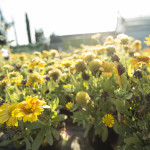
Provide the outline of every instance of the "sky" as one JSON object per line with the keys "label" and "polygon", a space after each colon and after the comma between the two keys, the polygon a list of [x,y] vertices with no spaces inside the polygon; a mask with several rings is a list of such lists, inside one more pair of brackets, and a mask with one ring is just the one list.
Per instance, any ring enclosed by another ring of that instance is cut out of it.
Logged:
{"label": "sky", "polygon": [[[25,12],[27,12],[29,18],[31,31],[31,37],[33,42],[36,40],[34,34],[35,30],[42,28],[44,32],[45,37],[49,37],[53,32],[57,35],[68,35],[72,34],[91,33],[110,31],[114,30],[116,26],[118,11],[124,18],[131,18],[143,16],[150,16],[149,0],[0,0],[0,8],[2,11],[4,17],[7,22],[11,22],[13,17],[15,24],[16,30],[19,45],[28,43],[26,30],[25,17]],[[7,33],[8,40],[14,40],[12,46],[16,44],[15,40],[14,31],[12,27]]]}

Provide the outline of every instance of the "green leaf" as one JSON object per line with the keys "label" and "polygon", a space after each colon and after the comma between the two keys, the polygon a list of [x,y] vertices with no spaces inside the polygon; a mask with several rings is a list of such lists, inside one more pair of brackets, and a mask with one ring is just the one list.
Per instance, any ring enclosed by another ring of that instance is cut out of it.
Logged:
{"label": "green leaf", "polygon": [[60,114],[56,116],[56,119],[55,117],[53,121],[56,122],[60,122],[65,120],[66,118],[67,120],[67,115],[61,114]]}
{"label": "green leaf", "polygon": [[150,146],[148,145],[149,146],[145,146],[145,150],[150,150]]}
{"label": "green leaf", "polygon": [[113,126],[113,130],[118,134],[119,134],[120,128],[120,126],[116,120]]}
{"label": "green leaf", "polygon": [[43,122],[43,125],[41,121],[36,121],[38,122],[31,122],[33,123],[27,122],[25,124],[26,128],[27,128],[31,130],[41,128],[43,128],[44,124]]}
{"label": "green leaf", "polygon": [[[111,80],[105,80],[105,83],[103,85],[104,91],[111,92],[109,93],[113,92],[114,88]],[[110,87],[110,85],[111,85],[111,86]]]}
{"label": "green leaf", "polygon": [[121,82],[123,86],[124,89],[127,89],[129,82],[127,79],[127,78],[126,74],[122,74],[121,77]]}
{"label": "green leaf", "polygon": [[125,99],[131,99],[133,95],[133,93],[129,93],[129,94],[125,96]]}
{"label": "green leaf", "polygon": [[46,138],[49,144],[49,145],[53,145],[53,138],[51,133],[50,130],[46,132]]}
{"label": "green leaf", "polygon": [[[117,134],[122,136],[122,138],[128,129],[124,126],[120,126],[116,120],[113,126],[113,129]],[[128,132],[130,132],[129,130]]]}
{"label": "green leaf", "polygon": [[115,105],[118,112],[123,114],[127,114],[130,115],[129,111],[128,110],[129,106],[130,107],[128,102],[125,100],[120,100],[116,99],[118,100],[112,100],[112,101]]}
{"label": "green leaf", "polygon": [[45,71],[46,73],[46,68],[42,70],[44,71],[41,72],[41,75],[44,75]]}
{"label": "green leaf", "polygon": [[101,124],[99,125],[101,126],[97,126],[95,129],[95,135],[97,135],[101,136],[102,135],[103,127],[105,125]]}
{"label": "green leaf", "polygon": [[4,141],[0,143],[0,146],[6,146],[13,142],[13,140],[6,140],[8,141]]}
{"label": "green leaf", "polygon": [[55,129],[51,127],[50,128],[50,129],[52,133],[56,140],[59,140],[59,132]]}
{"label": "green leaf", "polygon": [[22,135],[16,137],[11,140],[7,140],[0,143],[0,146],[3,146],[1,147],[6,146],[8,145],[14,141],[19,139],[22,138]]}
{"label": "green leaf", "polygon": [[25,138],[26,148],[26,150],[31,150],[31,144],[28,139],[29,138]]}
{"label": "green leaf", "polygon": [[48,128],[42,128],[38,134],[37,135],[34,141],[32,146],[32,150],[38,150],[40,146],[42,143],[43,139],[45,135],[46,129]]}
{"label": "green leaf", "polygon": [[145,124],[146,123],[142,120],[138,120],[137,125],[141,128],[143,128]]}
{"label": "green leaf", "polygon": [[126,144],[130,145],[131,144],[136,144],[140,142],[140,140],[136,137],[131,137],[127,138],[124,140]]}
{"label": "green leaf", "polygon": [[57,115],[57,112],[56,111],[52,111],[50,115],[53,120]]}
{"label": "green leaf", "polygon": [[102,132],[102,141],[105,142],[106,142],[106,141],[108,137],[108,131],[107,127],[105,127]]}
{"label": "green leaf", "polygon": [[55,110],[57,107],[59,103],[59,99],[57,98],[53,100],[50,104],[51,110],[54,111],[55,111]]}
{"label": "green leaf", "polygon": [[70,111],[73,112],[78,109],[79,105],[77,104],[76,103]]}
{"label": "green leaf", "polygon": [[89,124],[84,133],[84,137],[86,137],[88,133],[92,126],[93,125]]}

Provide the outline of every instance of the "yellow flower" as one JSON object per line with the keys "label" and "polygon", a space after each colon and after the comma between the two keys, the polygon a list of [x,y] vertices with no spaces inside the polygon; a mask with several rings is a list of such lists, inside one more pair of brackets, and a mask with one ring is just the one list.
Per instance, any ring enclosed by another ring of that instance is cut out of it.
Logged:
{"label": "yellow flower", "polygon": [[26,58],[25,54],[22,54],[19,56],[20,60],[25,60]]}
{"label": "yellow flower", "polygon": [[41,56],[41,52],[35,51],[34,54],[36,56]]}
{"label": "yellow flower", "polygon": [[137,58],[136,56],[137,62],[142,62],[146,63],[150,61],[150,58],[147,56],[138,56]]}
{"label": "yellow flower", "polygon": [[57,64],[59,64],[66,67],[70,67],[73,63],[73,61],[66,60],[64,61],[63,61],[59,63]]}
{"label": "yellow flower", "polygon": [[29,73],[28,79],[26,85],[27,86],[31,85],[35,86],[36,84],[37,83],[42,84],[43,82],[43,78],[39,73],[35,72],[34,72],[30,74]]}
{"label": "yellow flower", "polygon": [[112,72],[102,72],[102,76],[105,77],[111,77],[112,76]]}
{"label": "yellow flower", "polygon": [[37,65],[38,68],[45,67],[46,64],[41,58],[35,57],[31,62],[29,65],[29,67],[35,68]]}
{"label": "yellow flower", "polygon": [[56,57],[54,56],[58,55],[58,51],[54,49],[52,49],[49,51],[49,55],[53,57]]}
{"label": "yellow flower", "polygon": [[127,45],[129,41],[129,37],[126,35],[122,35],[120,38],[120,44],[125,45]]}
{"label": "yellow flower", "polygon": [[37,68],[40,68],[45,67],[46,63],[42,60],[40,60],[40,61],[37,66],[39,67]]}
{"label": "yellow flower", "polygon": [[121,78],[120,77],[118,69],[118,63],[114,63],[114,69],[113,70],[117,78],[118,84],[120,87],[121,89],[122,87]]}
{"label": "yellow flower", "polygon": [[17,72],[10,72],[9,75],[11,76],[15,76],[19,73]]}
{"label": "yellow flower", "polygon": [[150,44],[150,37],[146,37],[145,39],[147,40],[143,42],[149,46]]}
{"label": "yellow flower", "polygon": [[9,65],[5,65],[1,68],[5,70],[10,70],[11,68],[11,66]]}
{"label": "yellow flower", "polygon": [[95,54],[91,52],[88,52],[83,55],[83,59],[88,62],[92,61],[96,56]]}
{"label": "yellow flower", "polygon": [[150,63],[150,58],[147,56],[139,56],[135,58],[131,58],[130,61],[131,63],[128,67],[128,74],[131,78],[133,76],[134,68],[137,67],[141,67],[143,65],[149,66],[150,68],[150,64],[149,61]]}
{"label": "yellow flower", "polygon": [[104,126],[108,126],[110,129],[114,124],[114,119],[112,115],[111,114],[107,114],[102,118],[102,122],[106,125]]}
{"label": "yellow flower", "polygon": [[44,57],[48,57],[50,54],[50,52],[46,50],[43,50],[42,53],[43,58]]}
{"label": "yellow flower", "polygon": [[135,48],[140,50],[142,48],[141,41],[140,40],[136,40],[132,43],[131,47]]}
{"label": "yellow flower", "polygon": [[0,80],[0,86],[4,88],[4,87],[8,85],[8,79],[4,78],[1,82]]}
{"label": "yellow flower", "polygon": [[105,40],[105,42],[115,43],[114,42],[114,38],[111,36],[107,36]]}
{"label": "yellow flower", "polygon": [[73,106],[73,103],[72,102],[68,102],[66,105],[66,108],[70,110]]}
{"label": "yellow flower", "polygon": [[107,50],[106,49],[105,47],[101,47],[96,49],[95,50],[98,55],[104,54],[103,53]]}
{"label": "yellow flower", "polygon": [[128,42],[129,38],[127,35],[123,34],[121,34],[117,35],[117,38],[115,39],[116,43],[120,43],[123,44]]}
{"label": "yellow flower", "polygon": [[11,79],[11,83],[15,83],[15,85],[21,85],[22,79],[23,81],[23,76],[21,75],[17,75],[19,76],[13,77]]}
{"label": "yellow flower", "polygon": [[138,57],[130,59],[130,62],[133,64],[131,65],[132,67],[133,70],[135,66],[139,67],[143,65],[150,66],[150,57],[146,56],[138,56]]}
{"label": "yellow flower", "polygon": [[37,116],[41,114],[44,110],[44,109],[40,107],[43,106],[47,103],[44,102],[46,101],[38,100],[38,96],[32,98],[31,96],[27,96],[26,99],[26,101],[24,101],[18,104],[18,107],[12,112],[12,116],[19,118],[23,118],[23,122],[30,121],[28,122],[32,122],[37,121],[38,117]]}
{"label": "yellow flower", "polygon": [[102,76],[107,77],[111,77],[112,75],[113,70],[114,68],[114,64],[112,62],[108,62],[106,61],[101,65],[103,66],[99,69],[102,71]]}
{"label": "yellow flower", "polygon": [[13,110],[17,107],[18,104],[13,104],[11,105],[7,103],[3,103],[3,104],[0,108],[0,124],[2,124],[6,122],[6,125],[9,126],[18,126],[18,118],[17,118],[13,116],[12,115]]}

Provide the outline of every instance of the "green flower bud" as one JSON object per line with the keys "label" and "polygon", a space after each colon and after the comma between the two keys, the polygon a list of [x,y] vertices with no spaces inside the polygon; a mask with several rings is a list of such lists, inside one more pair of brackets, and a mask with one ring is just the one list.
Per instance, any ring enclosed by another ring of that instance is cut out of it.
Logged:
{"label": "green flower bud", "polygon": [[109,45],[107,46],[106,47],[107,55],[110,56],[114,54],[115,51],[116,53],[116,47],[113,45]]}
{"label": "green flower bud", "polygon": [[50,52],[50,56],[55,57],[57,54],[58,56],[58,51],[54,49],[52,49],[48,52]]}
{"label": "green flower bud", "polygon": [[52,78],[54,80],[56,80],[61,76],[62,72],[58,69],[53,69],[55,70],[51,70],[49,73],[51,79]]}
{"label": "green flower bud", "polygon": [[79,104],[80,106],[84,106],[87,105],[89,102],[90,98],[88,93],[83,91],[79,91],[81,92],[78,92],[75,98],[78,105]]}
{"label": "green flower bud", "polygon": [[77,72],[82,72],[86,69],[86,65],[85,61],[81,60],[78,60],[77,64],[75,66]]}
{"label": "green flower bud", "polygon": [[94,75],[100,71],[99,69],[101,66],[102,62],[98,59],[95,59],[91,61],[89,65],[89,68],[93,75]]}

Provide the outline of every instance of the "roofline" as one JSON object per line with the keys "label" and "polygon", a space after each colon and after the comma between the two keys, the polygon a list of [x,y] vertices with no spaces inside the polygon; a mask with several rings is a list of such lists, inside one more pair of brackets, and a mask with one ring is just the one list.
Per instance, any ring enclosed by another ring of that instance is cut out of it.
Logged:
{"label": "roofline", "polygon": [[75,34],[61,35],[56,35],[57,38],[57,36],[60,37],[64,37],[75,36],[79,36],[86,35],[84,36],[89,35],[90,36],[95,34],[99,34],[110,33],[114,33],[116,31],[114,30],[112,31],[107,31],[99,32],[89,33],[85,33]]}

